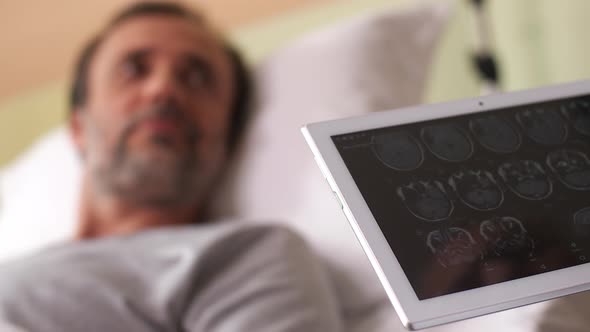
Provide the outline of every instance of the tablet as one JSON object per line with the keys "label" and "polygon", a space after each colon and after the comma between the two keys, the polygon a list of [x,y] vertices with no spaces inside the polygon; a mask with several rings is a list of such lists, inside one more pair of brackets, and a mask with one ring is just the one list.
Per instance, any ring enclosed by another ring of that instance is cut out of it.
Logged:
{"label": "tablet", "polygon": [[420,106],[369,114],[364,116],[310,124],[301,129],[327,182],[333,191],[402,322],[408,329],[419,329],[499,311],[590,289],[590,206],[590,80],[568,84],[447,103]]}

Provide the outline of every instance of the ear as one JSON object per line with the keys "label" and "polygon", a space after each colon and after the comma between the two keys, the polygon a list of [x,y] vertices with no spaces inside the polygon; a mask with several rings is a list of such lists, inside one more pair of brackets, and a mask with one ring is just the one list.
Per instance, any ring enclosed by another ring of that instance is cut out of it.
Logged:
{"label": "ear", "polygon": [[80,108],[76,108],[71,111],[70,116],[68,121],[68,125],[71,138],[77,150],[83,158],[86,150],[86,145],[84,131],[85,130],[84,123],[84,111]]}

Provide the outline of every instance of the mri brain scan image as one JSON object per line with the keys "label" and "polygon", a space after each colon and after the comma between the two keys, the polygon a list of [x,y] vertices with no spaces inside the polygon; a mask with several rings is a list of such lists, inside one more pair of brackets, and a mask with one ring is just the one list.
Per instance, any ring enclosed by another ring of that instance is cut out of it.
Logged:
{"label": "mri brain scan image", "polygon": [[487,249],[499,257],[506,255],[517,254],[523,254],[532,255],[535,246],[533,240],[524,227],[521,221],[513,217],[506,216],[504,217],[496,217],[483,221],[480,225],[480,232],[482,236],[488,244]]}
{"label": "mri brain scan image", "polygon": [[427,237],[427,246],[435,257],[438,263],[445,268],[467,263],[468,264],[480,260],[483,256],[480,248],[469,232],[459,227],[451,227],[430,232]]}
{"label": "mri brain scan image", "polygon": [[566,117],[572,121],[573,127],[580,133],[584,135],[590,136],[590,103],[585,100],[577,100],[579,101],[574,101],[562,107],[562,111]]}
{"label": "mri brain scan image", "polygon": [[522,160],[503,163],[498,169],[498,173],[509,188],[513,192],[520,197],[531,200],[538,200],[546,198],[552,193],[553,187],[551,180],[547,176],[546,172],[539,163],[531,160]]}
{"label": "mri brain scan image", "polygon": [[502,204],[504,197],[503,191],[496,181],[491,173],[483,170],[470,170],[454,173],[449,180],[449,184],[463,203],[474,209],[483,211],[490,210],[497,208]]}
{"label": "mri brain scan image", "polygon": [[451,214],[454,208],[453,202],[449,198],[443,184],[437,181],[417,181],[397,188],[397,194],[409,211],[417,218],[427,221],[440,221],[448,218]]}
{"label": "mri brain scan image", "polygon": [[573,218],[574,228],[577,235],[587,236],[590,235],[590,207],[586,207],[579,210],[574,213]]}
{"label": "mri brain scan image", "polygon": [[471,131],[480,144],[491,151],[499,153],[508,153],[516,151],[520,147],[521,141],[520,133],[508,122],[494,115],[490,115],[488,116],[474,119],[469,122],[469,127]]}
{"label": "mri brain scan image", "polygon": [[529,138],[540,144],[549,145],[555,145],[563,143],[567,137],[567,124],[559,114],[558,112],[541,108],[539,108],[532,110],[527,110],[519,112],[516,115],[517,122],[519,123]]}
{"label": "mri brain scan image", "polygon": [[551,170],[565,186],[575,190],[590,190],[590,161],[584,152],[568,149],[562,149],[548,153],[547,160],[547,164]]}
{"label": "mri brain scan image", "polygon": [[400,132],[377,135],[373,137],[372,148],[377,157],[382,163],[391,168],[396,170],[405,171],[413,170],[420,166],[423,160],[423,152],[421,147],[417,140],[407,133]]}
{"label": "mri brain scan image", "polygon": [[459,127],[449,124],[445,124],[441,125],[433,125],[425,127],[421,130],[421,135],[422,139],[430,151],[438,158],[447,161],[458,162],[467,160],[473,152],[473,145],[469,137]]}

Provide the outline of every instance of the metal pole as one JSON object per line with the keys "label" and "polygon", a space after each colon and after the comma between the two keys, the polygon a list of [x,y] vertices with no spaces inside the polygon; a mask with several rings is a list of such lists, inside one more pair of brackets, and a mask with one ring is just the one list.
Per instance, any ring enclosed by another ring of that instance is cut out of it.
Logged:
{"label": "metal pole", "polygon": [[485,9],[486,4],[484,0],[470,0],[473,8],[475,32],[475,46],[472,56],[472,60],[478,76],[482,82],[481,94],[489,94],[500,90],[500,80],[497,61],[493,53],[493,43],[491,35],[490,22]]}

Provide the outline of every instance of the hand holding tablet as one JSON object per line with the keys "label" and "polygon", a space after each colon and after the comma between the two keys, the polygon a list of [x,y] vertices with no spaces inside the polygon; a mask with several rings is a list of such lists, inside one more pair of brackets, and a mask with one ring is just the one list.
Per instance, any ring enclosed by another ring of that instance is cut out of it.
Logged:
{"label": "hand holding tablet", "polygon": [[427,105],[376,113],[366,116],[311,124],[301,129],[320,167],[341,203],[343,209],[405,327],[419,329],[545,300],[590,289],[590,205],[590,81],[575,83],[434,105]]}

